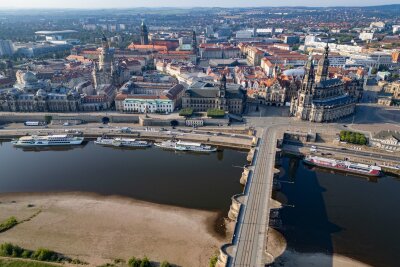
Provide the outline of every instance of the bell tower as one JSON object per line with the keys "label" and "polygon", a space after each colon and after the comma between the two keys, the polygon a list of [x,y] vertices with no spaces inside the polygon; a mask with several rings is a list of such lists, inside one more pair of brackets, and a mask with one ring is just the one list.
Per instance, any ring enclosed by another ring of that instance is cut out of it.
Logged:
{"label": "bell tower", "polygon": [[141,28],[140,38],[141,40],[141,44],[144,45],[148,45],[149,43],[148,34],[148,30],[146,24],[145,25],[144,20],[142,20],[142,23],[140,28]]}
{"label": "bell tower", "polygon": [[315,79],[316,83],[327,80],[329,73],[328,74],[330,62],[329,61],[329,46],[328,41],[325,48],[325,50],[322,60],[321,58],[318,64],[316,77]]}

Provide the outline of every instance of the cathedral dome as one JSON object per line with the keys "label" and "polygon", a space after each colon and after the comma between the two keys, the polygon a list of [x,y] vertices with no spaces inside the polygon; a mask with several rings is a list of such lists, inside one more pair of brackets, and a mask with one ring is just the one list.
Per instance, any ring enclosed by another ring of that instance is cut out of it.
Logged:
{"label": "cathedral dome", "polygon": [[36,83],[37,81],[36,75],[33,72],[29,71],[24,74],[22,80],[23,78],[23,82],[29,84]]}

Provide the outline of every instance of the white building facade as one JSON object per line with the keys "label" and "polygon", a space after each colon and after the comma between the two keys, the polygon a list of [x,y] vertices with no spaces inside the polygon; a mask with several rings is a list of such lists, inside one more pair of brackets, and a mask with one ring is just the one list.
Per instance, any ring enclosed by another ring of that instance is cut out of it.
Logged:
{"label": "white building facade", "polygon": [[123,101],[123,111],[131,113],[170,113],[174,111],[175,106],[173,100],[168,99],[164,99],[153,97],[155,98],[150,98],[147,96],[142,98],[138,96],[137,98],[128,98]]}

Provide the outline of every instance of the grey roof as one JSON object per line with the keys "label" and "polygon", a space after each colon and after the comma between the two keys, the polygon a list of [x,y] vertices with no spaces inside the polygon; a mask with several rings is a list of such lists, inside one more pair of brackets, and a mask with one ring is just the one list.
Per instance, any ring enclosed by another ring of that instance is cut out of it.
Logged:
{"label": "grey roof", "polygon": [[184,89],[184,86],[181,84],[176,84],[176,85],[172,87],[172,88],[168,90],[167,97],[171,99],[173,99],[179,95]]}
{"label": "grey roof", "polygon": [[[220,91],[219,86],[221,86],[217,83],[205,82],[198,81],[190,86],[186,91],[191,97],[198,98],[213,98],[218,97],[219,89]],[[241,85],[228,83],[230,84],[226,84],[226,98],[243,98],[244,96],[244,92]]]}
{"label": "grey roof", "polygon": [[[186,91],[191,97],[200,98],[211,98],[218,97],[219,88],[219,84],[214,83],[202,82],[199,81],[190,86]],[[241,85],[239,84],[227,84],[226,87],[226,95],[225,93],[226,98],[231,98],[229,99],[238,98],[244,98],[245,94]]]}
{"label": "grey roof", "polygon": [[400,141],[400,132],[389,130],[385,131],[381,131],[374,135],[374,138],[377,139],[387,139],[393,137],[398,140]]}
{"label": "grey roof", "polygon": [[316,85],[317,88],[327,88],[336,86],[340,86],[344,84],[342,80],[337,78],[333,78],[335,79],[330,79],[322,81],[317,84]]}
{"label": "grey roof", "polygon": [[334,98],[333,98],[318,100],[313,100],[313,102],[312,103],[317,106],[333,106],[342,105],[355,102],[356,101],[349,96],[350,95],[345,94]]}

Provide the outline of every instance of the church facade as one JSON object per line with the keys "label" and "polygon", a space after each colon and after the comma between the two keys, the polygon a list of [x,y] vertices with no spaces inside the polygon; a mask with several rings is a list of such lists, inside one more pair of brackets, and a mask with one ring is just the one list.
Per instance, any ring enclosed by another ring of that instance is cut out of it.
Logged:
{"label": "church facade", "polygon": [[99,57],[99,62],[94,65],[92,74],[94,87],[97,89],[102,85],[110,85],[119,86],[125,83],[131,77],[129,69],[123,66],[120,61],[115,61],[114,54],[114,49],[110,48],[108,42],[107,38],[104,36],[102,40],[102,45]]}
{"label": "church facade", "polygon": [[328,57],[329,53],[328,44],[325,49],[324,57],[319,61],[316,71],[312,58],[310,57],[305,67],[305,74],[302,81],[301,87],[296,96],[292,98],[290,108],[290,115],[303,120],[307,120],[313,122],[324,122],[333,121],[353,114],[355,110],[357,99],[345,91],[345,83],[339,78],[329,79],[328,75],[329,61]]}

